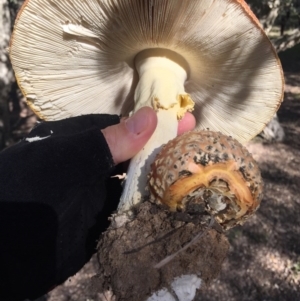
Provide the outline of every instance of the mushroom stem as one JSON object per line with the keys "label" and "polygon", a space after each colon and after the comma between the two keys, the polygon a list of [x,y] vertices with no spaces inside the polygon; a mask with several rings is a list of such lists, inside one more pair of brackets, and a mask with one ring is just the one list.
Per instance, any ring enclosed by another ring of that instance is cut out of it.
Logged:
{"label": "mushroom stem", "polygon": [[157,112],[158,122],[157,127],[152,136],[142,150],[135,156],[131,160],[127,173],[126,181],[120,201],[118,210],[124,211],[129,210],[132,206],[141,202],[142,200],[148,193],[146,189],[147,183],[147,177],[150,171],[150,167],[162,145],[168,141],[176,137],[177,131],[177,120],[176,113],[174,109],[168,110],[160,110]]}
{"label": "mushroom stem", "polygon": [[144,106],[149,106],[157,111],[158,122],[157,127],[154,133],[143,149],[131,160],[127,174],[127,177],[119,205],[118,211],[124,211],[141,202],[148,193],[146,189],[147,183],[147,176],[150,171],[150,166],[163,144],[176,137],[177,133],[178,120],[182,118],[187,111],[192,111],[194,103],[188,94],[184,91],[184,83],[187,77],[187,72],[181,65],[166,57],[149,57],[148,50],[137,56],[136,62],[136,66],[140,79],[135,92],[135,111]]}

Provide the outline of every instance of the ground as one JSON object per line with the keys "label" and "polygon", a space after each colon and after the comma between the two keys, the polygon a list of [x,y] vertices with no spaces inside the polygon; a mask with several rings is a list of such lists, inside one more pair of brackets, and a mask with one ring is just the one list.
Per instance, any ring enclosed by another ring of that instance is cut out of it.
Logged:
{"label": "ground", "polygon": [[[264,143],[263,141],[249,143],[248,147],[260,166],[264,182],[264,197],[260,208],[254,217],[243,226],[239,226],[228,231],[227,235],[231,245],[229,255],[223,266],[222,272],[209,288],[204,289],[197,301],[295,301],[300,300],[300,226],[299,222],[300,204],[300,172],[299,168],[300,162],[300,45],[282,54],[281,58],[285,72],[286,81],[284,102],[278,112],[279,119],[285,131],[286,137],[283,142]],[[93,294],[89,289],[91,276],[97,273],[97,261],[95,257],[76,275],[43,298],[48,301],[99,301],[105,300],[98,294]]]}

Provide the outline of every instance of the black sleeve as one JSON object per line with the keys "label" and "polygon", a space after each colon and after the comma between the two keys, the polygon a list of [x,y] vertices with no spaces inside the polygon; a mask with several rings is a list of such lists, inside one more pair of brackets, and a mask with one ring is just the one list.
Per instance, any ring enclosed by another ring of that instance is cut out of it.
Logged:
{"label": "black sleeve", "polygon": [[110,125],[119,123],[119,117],[110,115],[87,115],[59,121],[39,123],[28,136],[18,143],[0,153],[0,301],[6,301],[32,299],[42,295],[74,274],[85,264],[94,252],[96,241],[103,229],[103,212],[103,206],[108,203],[106,187],[108,178],[114,167],[112,157],[107,144],[100,130]]}

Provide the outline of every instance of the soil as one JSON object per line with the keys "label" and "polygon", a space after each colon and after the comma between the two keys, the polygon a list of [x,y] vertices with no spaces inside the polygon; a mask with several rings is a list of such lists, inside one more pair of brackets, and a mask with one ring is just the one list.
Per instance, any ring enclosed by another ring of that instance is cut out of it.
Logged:
{"label": "soil", "polygon": [[[116,296],[116,301],[141,300],[146,300],[152,292],[168,287],[175,278],[186,274],[199,276],[204,283],[209,284],[219,274],[222,264],[228,253],[229,245],[226,236],[211,227],[211,219],[208,214],[195,217],[185,213],[174,213],[147,201],[137,207],[131,221],[118,228],[111,227],[102,237],[99,244],[98,256],[100,267],[99,274],[94,279],[94,287],[97,292],[105,292],[109,286]],[[176,254],[173,259],[159,268],[154,267],[168,256]],[[188,245],[186,250],[181,248]]]}
{"label": "soil", "polygon": [[[299,44],[296,48],[298,53],[295,63],[291,63],[290,58],[295,56],[291,56],[288,51],[281,56],[285,73],[286,84],[284,101],[278,113],[279,120],[285,131],[286,138],[283,142],[266,143],[262,141],[249,143],[247,147],[259,164],[264,181],[264,197],[257,214],[242,226],[238,226],[230,230],[226,234],[230,243],[230,249],[229,254],[223,265],[220,276],[212,282],[210,286],[201,291],[196,300],[201,301],[288,301],[295,301],[300,300],[300,226],[299,222],[300,206],[300,71],[299,63],[300,59]],[[55,289],[41,300],[54,301],[96,301],[109,300],[91,288],[91,278],[100,272],[98,266],[97,259],[95,255],[88,264],[78,273],[63,284]],[[157,251],[153,251],[156,256],[160,256]],[[139,301],[135,297],[132,301]]]}

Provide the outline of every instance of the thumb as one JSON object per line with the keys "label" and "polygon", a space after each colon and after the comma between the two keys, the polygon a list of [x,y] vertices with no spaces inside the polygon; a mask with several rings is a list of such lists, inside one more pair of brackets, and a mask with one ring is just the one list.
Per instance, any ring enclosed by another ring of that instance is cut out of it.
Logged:
{"label": "thumb", "polygon": [[144,107],[139,110],[132,116],[124,121],[116,125],[110,126],[102,130],[104,136],[110,149],[115,164],[125,161],[131,158],[140,151],[152,135],[157,125],[157,116],[154,110],[149,107]]}

